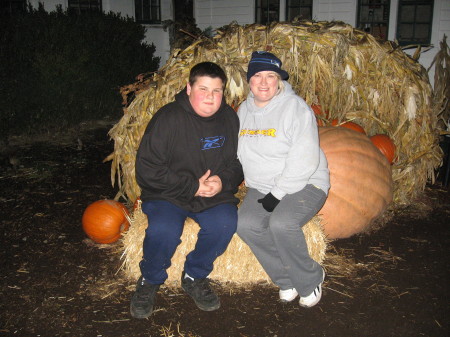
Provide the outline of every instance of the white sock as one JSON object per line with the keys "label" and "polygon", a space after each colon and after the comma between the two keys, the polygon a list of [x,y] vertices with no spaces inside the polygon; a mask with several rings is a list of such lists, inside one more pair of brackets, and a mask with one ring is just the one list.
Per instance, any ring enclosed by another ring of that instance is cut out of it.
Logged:
{"label": "white sock", "polygon": [[186,279],[187,278],[192,279],[190,280],[194,281],[194,278],[193,278],[186,273],[185,274],[184,278]]}

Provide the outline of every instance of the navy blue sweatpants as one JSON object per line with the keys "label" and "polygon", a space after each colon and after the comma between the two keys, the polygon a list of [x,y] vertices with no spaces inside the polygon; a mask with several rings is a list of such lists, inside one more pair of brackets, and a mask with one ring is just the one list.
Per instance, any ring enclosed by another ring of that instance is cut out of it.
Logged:
{"label": "navy blue sweatpants", "polygon": [[159,200],[143,202],[142,209],[148,218],[148,223],[143,244],[143,258],[140,264],[141,274],[151,284],[163,284],[168,276],[166,270],[170,267],[172,258],[178,246],[181,242],[180,238],[182,234],[186,218],[190,217],[199,224],[200,228],[195,248],[187,255],[184,269],[187,274],[194,278],[206,278],[213,269],[213,264],[217,257],[224,253],[236,230],[237,224],[237,207],[233,204],[221,204],[203,211],[194,213],[185,210],[167,201]]}

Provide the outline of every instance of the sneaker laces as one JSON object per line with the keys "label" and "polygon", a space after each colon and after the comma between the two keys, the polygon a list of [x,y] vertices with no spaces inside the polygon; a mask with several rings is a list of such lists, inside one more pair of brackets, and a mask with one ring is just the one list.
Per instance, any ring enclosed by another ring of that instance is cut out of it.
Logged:
{"label": "sneaker laces", "polygon": [[198,288],[201,294],[201,295],[206,296],[213,294],[215,294],[214,293],[209,283],[211,281],[207,278],[203,278],[205,279],[196,279],[194,282],[198,284]]}
{"label": "sneaker laces", "polygon": [[136,288],[135,295],[136,293],[136,298],[138,301],[147,302],[154,294],[159,287],[158,285],[148,284],[143,279],[140,285]]}

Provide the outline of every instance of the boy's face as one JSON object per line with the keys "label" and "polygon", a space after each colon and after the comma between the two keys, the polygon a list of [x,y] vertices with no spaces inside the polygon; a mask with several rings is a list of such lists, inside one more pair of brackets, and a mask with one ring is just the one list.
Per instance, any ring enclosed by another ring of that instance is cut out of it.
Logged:
{"label": "boy's face", "polygon": [[217,112],[221,105],[223,94],[223,81],[219,78],[212,78],[208,76],[199,76],[196,80],[192,86],[188,82],[187,87],[187,93],[189,97],[189,100],[194,110],[199,116],[204,117],[208,117],[213,115]]}

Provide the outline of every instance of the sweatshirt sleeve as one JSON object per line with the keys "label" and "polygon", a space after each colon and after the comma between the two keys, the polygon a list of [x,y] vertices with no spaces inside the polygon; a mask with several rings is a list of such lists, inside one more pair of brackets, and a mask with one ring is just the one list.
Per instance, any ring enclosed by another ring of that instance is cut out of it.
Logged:
{"label": "sweatshirt sleeve", "polygon": [[176,174],[169,169],[170,149],[174,141],[173,128],[168,126],[167,114],[160,111],[151,120],[142,138],[136,157],[135,169],[137,182],[140,188],[158,193],[165,196],[183,201],[188,201],[194,198],[199,186],[198,180],[188,176]]}
{"label": "sweatshirt sleeve", "polygon": [[299,102],[289,108],[297,110],[291,111],[292,122],[286,124],[289,125],[286,130],[291,140],[291,146],[286,157],[285,164],[282,174],[275,179],[275,185],[270,192],[277,198],[281,200],[286,194],[291,194],[302,190],[306,185],[313,174],[316,170],[319,164],[320,157],[319,139],[317,126],[313,114],[307,106]]}

